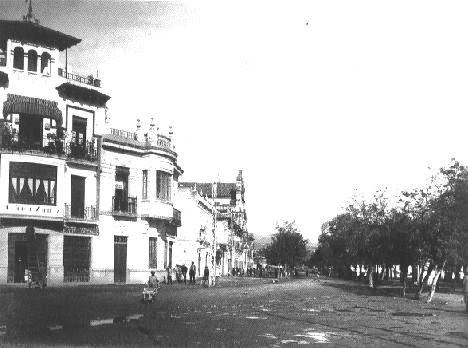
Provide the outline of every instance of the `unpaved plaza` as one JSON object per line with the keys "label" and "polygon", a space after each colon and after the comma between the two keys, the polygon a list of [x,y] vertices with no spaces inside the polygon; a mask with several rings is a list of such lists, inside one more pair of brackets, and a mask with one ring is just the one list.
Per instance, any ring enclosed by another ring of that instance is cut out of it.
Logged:
{"label": "unpaved plaza", "polygon": [[325,279],[318,281],[307,279],[289,280],[274,284],[268,279],[237,278],[233,279],[222,279],[217,287],[209,288],[179,284],[163,287],[154,304],[144,304],[140,302],[141,285],[54,288],[42,289],[2,288],[0,294],[0,344],[5,345],[33,345],[160,346],[275,346],[326,344],[330,346],[443,346],[466,347],[468,343],[468,316],[463,311],[465,306],[460,303],[461,295],[437,295],[432,304],[396,297],[388,290],[369,291],[363,284]]}

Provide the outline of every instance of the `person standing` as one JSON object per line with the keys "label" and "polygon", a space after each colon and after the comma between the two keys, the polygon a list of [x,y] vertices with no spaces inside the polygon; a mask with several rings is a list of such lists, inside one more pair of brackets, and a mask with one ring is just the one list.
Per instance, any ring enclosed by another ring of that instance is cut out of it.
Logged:
{"label": "person standing", "polygon": [[186,284],[186,277],[188,269],[187,268],[184,263],[181,267],[181,271],[183,276],[184,284]]}
{"label": "person standing", "polygon": [[195,279],[196,267],[193,261],[192,262],[192,263],[190,267],[189,274],[190,280],[190,284],[195,284]]}
{"label": "person standing", "polygon": [[465,303],[466,308],[465,310],[467,314],[468,312],[468,267],[466,267],[464,275],[463,284],[464,301]]}
{"label": "person standing", "polygon": [[204,286],[209,286],[209,269],[207,265],[206,265],[204,270],[203,285]]}

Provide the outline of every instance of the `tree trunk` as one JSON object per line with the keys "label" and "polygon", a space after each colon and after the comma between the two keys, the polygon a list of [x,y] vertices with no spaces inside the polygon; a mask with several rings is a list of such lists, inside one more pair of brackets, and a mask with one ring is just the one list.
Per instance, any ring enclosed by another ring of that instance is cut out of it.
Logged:
{"label": "tree trunk", "polygon": [[390,267],[388,266],[386,266],[385,271],[385,280],[387,280],[387,282],[390,278]]}
{"label": "tree trunk", "polygon": [[418,269],[418,265],[414,264],[411,265],[412,269],[412,282],[413,284],[417,284],[418,280],[418,275],[417,271]]}
{"label": "tree trunk", "polygon": [[423,277],[424,269],[422,269],[420,277],[420,283],[418,284],[418,288],[415,294],[415,299],[419,299],[421,296],[424,290],[424,287],[428,280],[430,276],[430,275],[434,269],[435,265],[432,263],[428,266],[427,272],[423,279]]}
{"label": "tree trunk", "polygon": [[382,265],[382,270],[380,275],[379,278],[381,281],[384,280],[385,272],[385,265]]}
{"label": "tree trunk", "polygon": [[402,284],[402,297],[405,297],[406,295],[406,281],[408,269],[408,265],[400,265],[400,280]]}
{"label": "tree trunk", "polygon": [[368,284],[370,288],[374,288],[373,273],[373,265],[369,265],[368,268],[368,279],[369,283]]}
{"label": "tree trunk", "polygon": [[436,290],[437,283],[441,273],[444,267],[445,267],[445,260],[443,264],[440,268],[436,267],[436,273],[431,283],[431,286],[430,291],[427,298],[426,303],[430,303]]}

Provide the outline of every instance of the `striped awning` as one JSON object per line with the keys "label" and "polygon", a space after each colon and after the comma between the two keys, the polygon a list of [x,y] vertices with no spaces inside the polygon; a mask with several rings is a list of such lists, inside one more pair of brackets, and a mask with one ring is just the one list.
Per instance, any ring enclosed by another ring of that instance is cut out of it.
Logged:
{"label": "striped awning", "polygon": [[58,107],[56,102],[38,98],[34,98],[20,95],[12,94],[8,94],[7,99],[4,103],[3,108],[3,115],[18,113],[16,114],[25,114],[38,115],[56,120],[58,126],[62,125],[62,113]]}

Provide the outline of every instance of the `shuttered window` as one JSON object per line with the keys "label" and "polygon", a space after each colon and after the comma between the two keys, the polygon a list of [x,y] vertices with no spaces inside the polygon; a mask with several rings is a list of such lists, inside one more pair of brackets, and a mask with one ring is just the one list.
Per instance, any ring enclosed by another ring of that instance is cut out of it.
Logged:
{"label": "shuttered window", "polygon": [[171,198],[171,174],[161,171],[157,171],[157,179],[156,177],[157,190],[156,195],[157,193],[157,198],[163,200],[170,200]]}

